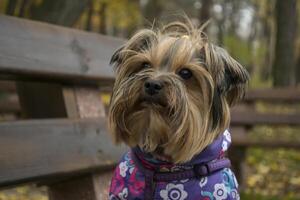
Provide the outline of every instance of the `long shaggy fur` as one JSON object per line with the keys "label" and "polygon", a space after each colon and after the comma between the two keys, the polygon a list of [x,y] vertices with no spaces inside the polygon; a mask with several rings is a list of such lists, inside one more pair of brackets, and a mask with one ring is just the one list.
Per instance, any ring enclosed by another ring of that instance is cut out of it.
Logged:
{"label": "long shaggy fur", "polygon": [[[188,20],[187,23],[175,22],[167,25],[157,30],[145,29],[138,32],[112,56],[111,62],[116,68],[116,79],[111,100],[109,112],[109,127],[116,143],[124,142],[132,147],[138,145],[145,150],[155,155],[162,154],[173,162],[178,163],[189,161],[192,157],[200,152],[208,145],[224,130],[228,127],[230,119],[229,107],[243,97],[248,76],[247,71],[223,49],[210,43],[201,29],[195,28]],[[144,82],[149,79],[158,80],[164,84],[164,92],[158,104],[145,103],[143,90]],[[182,79],[177,73],[181,68],[188,68],[194,76],[187,80]],[[150,66],[145,68],[145,62]]]}

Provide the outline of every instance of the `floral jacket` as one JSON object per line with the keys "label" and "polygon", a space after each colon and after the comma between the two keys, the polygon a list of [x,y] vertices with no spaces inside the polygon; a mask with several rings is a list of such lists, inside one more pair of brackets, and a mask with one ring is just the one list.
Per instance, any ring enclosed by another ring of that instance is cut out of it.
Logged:
{"label": "floral jacket", "polygon": [[[224,153],[228,148],[231,142],[231,137],[229,131],[226,130],[223,134],[218,137],[214,142],[204,149],[201,153],[197,155],[190,161],[186,163],[178,165],[158,160],[152,157],[151,154],[146,153],[139,149],[133,149],[125,154],[119,164],[116,168],[111,183],[109,196],[109,200],[140,200],[144,199],[145,187],[145,174],[142,172],[133,158],[134,152],[138,152],[137,156],[145,167],[154,171],[167,172],[174,172],[183,171],[192,168],[194,164],[204,163],[224,157]],[[170,182],[160,181],[156,182],[153,191],[153,200],[239,200],[238,184],[234,174],[229,168],[223,168],[223,169],[203,177],[193,177],[188,179],[176,180]]]}

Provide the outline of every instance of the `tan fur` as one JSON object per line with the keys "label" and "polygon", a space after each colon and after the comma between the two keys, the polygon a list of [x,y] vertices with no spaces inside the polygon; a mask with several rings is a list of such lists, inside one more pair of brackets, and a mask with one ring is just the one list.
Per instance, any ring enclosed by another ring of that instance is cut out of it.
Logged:
{"label": "tan fur", "polygon": [[[142,30],[137,33],[122,47],[113,55],[112,60],[116,69],[116,79],[111,100],[109,112],[109,128],[116,143],[124,142],[132,147],[138,145],[146,151],[156,154],[158,149],[163,149],[163,154],[171,158],[172,162],[179,163],[187,161],[200,152],[208,145],[223,131],[228,127],[230,119],[229,107],[243,96],[246,83],[248,79],[248,72],[224,50],[211,44],[202,32],[202,28],[196,29],[188,20],[186,24],[179,22],[172,23],[156,31],[148,29]],[[143,103],[143,90],[144,82],[149,78],[162,81],[164,85],[164,93],[161,97],[161,105]],[[194,76],[188,80],[182,79],[177,73],[182,68],[189,68]],[[151,67],[143,69],[141,63],[150,63]]]}

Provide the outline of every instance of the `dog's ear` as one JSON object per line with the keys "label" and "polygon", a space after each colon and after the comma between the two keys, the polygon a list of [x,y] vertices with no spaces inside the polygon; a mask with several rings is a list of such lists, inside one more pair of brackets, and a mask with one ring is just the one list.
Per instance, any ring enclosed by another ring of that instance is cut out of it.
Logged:
{"label": "dog's ear", "polygon": [[245,91],[246,86],[249,79],[249,75],[246,69],[239,63],[227,53],[227,51],[222,48],[210,45],[209,50],[205,52],[206,60],[212,71],[212,74],[215,75],[214,79],[216,80],[217,88],[221,94],[225,95],[229,105],[232,105],[244,97]]}
{"label": "dog's ear", "polygon": [[121,63],[122,61],[121,56],[121,52],[124,48],[124,44],[123,46],[119,47],[113,54],[110,60],[110,65],[114,65],[115,64],[117,65]]}
{"label": "dog's ear", "polygon": [[157,36],[155,32],[149,29],[145,29],[138,32],[134,35],[122,46],[118,49],[116,50],[111,59],[110,62],[111,66],[113,63],[116,67],[119,65],[125,60],[133,55],[137,55],[136,54],[147,50],[151,48],[151,46],[155,43],[157,43]]}

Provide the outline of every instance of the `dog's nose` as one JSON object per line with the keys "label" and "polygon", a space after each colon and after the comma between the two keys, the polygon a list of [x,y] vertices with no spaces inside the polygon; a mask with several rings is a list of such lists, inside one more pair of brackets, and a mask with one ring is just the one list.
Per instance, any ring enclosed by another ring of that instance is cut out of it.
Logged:
{"label": "dog's nose", "polygon": [[163,87],[162,83],[160,81],[156,80],[148,80],[144,83],[144,87],[145,91],[147,94],[152,96],[158,94]]}

